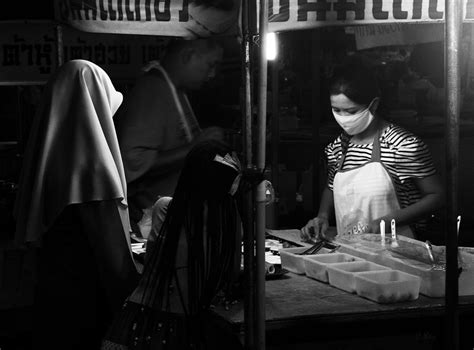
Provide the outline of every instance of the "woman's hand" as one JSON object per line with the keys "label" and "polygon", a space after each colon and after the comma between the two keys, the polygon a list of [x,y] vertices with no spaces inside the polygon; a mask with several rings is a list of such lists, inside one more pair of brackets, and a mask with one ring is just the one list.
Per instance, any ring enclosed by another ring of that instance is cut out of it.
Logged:
{"label": "woman's hand", "polygon": [[329,226],[329,222],[327,218],[318,216],[308,221],[308,222],[301,230],[301,238],[304,240],[312,240],[320,238],[326,238],[325,234]]}
{"label": "woman's hand", "polygon": [[[366,226],[364,228],[362,233],[368,233],[379,234],[380,232],[380,223],[381,219],[376,219],[371,222]],[[388,226],[387,226],[386,227],[386,233],[387,231],[387,227],[389,230],[390,222],[388,222]],[[386,225],[387,225],[387,219],[386,221],[385,219]]]}

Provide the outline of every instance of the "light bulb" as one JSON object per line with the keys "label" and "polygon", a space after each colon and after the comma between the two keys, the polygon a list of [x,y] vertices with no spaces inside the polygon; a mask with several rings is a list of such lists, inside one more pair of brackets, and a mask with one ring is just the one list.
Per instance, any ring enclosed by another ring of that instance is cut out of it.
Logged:
{"label": "light bulb", "polygon": [[268,32],[266,35],[266,56],[267,60],[274,60],[277,56],[277,38],[275,33],[273,32]]}

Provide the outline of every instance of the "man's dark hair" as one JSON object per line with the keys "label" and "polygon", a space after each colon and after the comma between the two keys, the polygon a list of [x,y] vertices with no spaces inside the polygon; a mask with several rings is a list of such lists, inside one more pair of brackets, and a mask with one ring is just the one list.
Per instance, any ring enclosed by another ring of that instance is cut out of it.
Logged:
{"label": "man's dark hair", "polygon": [[218,40],[214,38],[207,38],[205,39],[196,39],[192,40],[178,39],[172,39],[168,44],[165,51],[165,56],[174,56],[178,55],[185,49],[190,48],[198,52],[206,51],[210,51],[218,49],[222,47]]}

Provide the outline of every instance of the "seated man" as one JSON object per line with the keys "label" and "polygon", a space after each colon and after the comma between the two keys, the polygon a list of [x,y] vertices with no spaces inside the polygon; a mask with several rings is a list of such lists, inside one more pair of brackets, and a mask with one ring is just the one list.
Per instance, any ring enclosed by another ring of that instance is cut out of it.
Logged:
{"label": "seated man", "polygon": [[206,139],[223,139],[223,131],[215,127],[201,130],[186,96],[186,90],[199,89],[203,83],[214,76],[216,66],[222,57],[223,49],[212,39],[200,39],[198,40],[177,40],[170,43],[161,62],[155,61],[148,65],[148,70],[137,80],[136,84],[125,99],[115,123],[123,160],[128,187],[129,210],[133,231],[146,238],[149,232],[141,232],[137,224],[142,218],[144,211],[150,212],[152,206],[159,196],[169,196],[173,194],[180,171],[187,153],[196,142]]}

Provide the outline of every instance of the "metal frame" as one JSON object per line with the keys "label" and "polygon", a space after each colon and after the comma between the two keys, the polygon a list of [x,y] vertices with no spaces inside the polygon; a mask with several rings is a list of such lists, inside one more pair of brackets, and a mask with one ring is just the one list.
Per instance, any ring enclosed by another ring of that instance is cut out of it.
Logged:
{"label": "metal frame", "polygon": [[460,348],[459,334],[458,289],[458,236],[456,219],[458,214],[458,189],[459,137],[460,91],[461,85],[459,61],[460,41],[462,26],[462,1],[455,1],[445,0],[445,58],[446,114],[446,195],[447,202],[446,209],[446,225],[445,229],[446,241],[446,257],[447,265],[445,290],[446,310],[445,327],[446,331],[445,348],[456,350]]}

